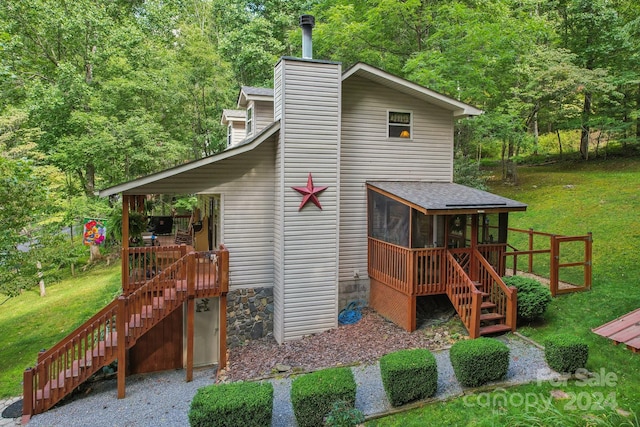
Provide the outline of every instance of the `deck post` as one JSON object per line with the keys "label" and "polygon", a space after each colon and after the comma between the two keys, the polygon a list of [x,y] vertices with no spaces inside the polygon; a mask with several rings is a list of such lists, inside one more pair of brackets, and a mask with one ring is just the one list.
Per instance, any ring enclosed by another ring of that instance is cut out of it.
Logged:
{"label": "deck post", "polygon": [[22,425],[26,424],[25,421],[25,416],[27,422],[34,413],[34,403],[33,380],[33,373],[34,369],[30,367],[24,370],[23,377],[23,394]]}
{"label": "deck post", "polygon": [[195,301],[195,267],[195,253],[191,252],[187,259],[187,340],[186,371],[186,381],[188,382],[192,381],[193,377],[194,335],[194,323]]}
{"label": "deck post", "polygon": [[550,262],[550,290],[553,298],[556,296],[558,291],[559,277],[559,243],[555,234],[550,237],[551,241]]}
{"label": "deck post", "polygon": [[470,338],[474,339],[480,337],[480,321],[481,307],[482,301],[480,292],[472,292],[472,302],[471,319],[470,323],[469,332]]}
{"label": "deck post", "polygon": [[591,289],[592,275],[592,232],[588,232],[585,241],[585,256],[584,279],[585,287],[588,291]]}
{"label": "deck post", "polygon": [[227,360],[226,331],[227,333],[227,318],[226,314],[227,308],[227,297],[226,292],[220,294],[219,301],[219,363],[218,370],[226,368]]}
{"label": "deck post", "polygon": [[127,313],[126,306],[127,298],[121,295],[118,299],[117,328],[117,358],[118,362],[117,377],[117,396],[119,400],[125,397],[126,360],[126,319]]}
{"label": "deck post", "polygon": [[530,228],[528,232],[529,246],[528,251],[529,249],[528,262],[528,273],[532,273],[533,271],[533,254],[530,252],[533,251],[534,243],[534,229]]}
{"label": "deck post", "polygon": [[514,332],[516,331],[517,315],[517,287],[512,286],[508,288],[512,291],[511,298],[507,300],[506,315],[506,319],[507,325],[511,327],[511,331]]}

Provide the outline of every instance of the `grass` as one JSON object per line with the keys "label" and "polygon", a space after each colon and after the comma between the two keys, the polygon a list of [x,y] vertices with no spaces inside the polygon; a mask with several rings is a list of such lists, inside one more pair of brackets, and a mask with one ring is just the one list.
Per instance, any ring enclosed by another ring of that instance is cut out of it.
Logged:
{"label": "grass", "polygon": [[[607,161],[601,160],[578,163],[565,162],[552,165],[519,168],[519,185],[513,186],[492,182],[492,192],[527,203],[527,212],[510,214],[510,226],[569,235],[583,235],[590,230],[593,234],[593,285],[591,291],[555,297],[542,322],[520,325],[518,331],[541,343],[551,334],[566,332],[585,338],[590,348],[587,370],[605,374],[588,384],[584,381],[570,381],[566,384],[529,384],[491,393],[482,393],[435,404],[370,422],[372,426],[464,425],[475,426],[510,425],[639,425],[634,415],[625,417],[626,412],[640,415],[640,356],[593,333],[591,329],[640,307],[640,265],[638,258],[640,233],[640,158],[620,158]],[[541,403],[554,392],[566,398],[552,400],[551,407],[534,407],[534,400]],[[603,381],[606,374],[611,381]]]}
{"label": "grass", "polygon": [[106,268],[97,268],[47,287],[45,297],[40,297],[38,288],[11,299],[0,305],[0,385],[0,398],[22,395],[23,370],[34,365],[39,350],[52,346],[114,299],[121,287],[120,276],[120,266],[117,264]]}

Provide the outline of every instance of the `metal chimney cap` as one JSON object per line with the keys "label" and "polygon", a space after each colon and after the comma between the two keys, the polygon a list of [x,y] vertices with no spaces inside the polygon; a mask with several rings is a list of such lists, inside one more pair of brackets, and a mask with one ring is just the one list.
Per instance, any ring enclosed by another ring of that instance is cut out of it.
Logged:
{"label": "metal chimney cap", "polygon": [[301,15],[299,19],[299,24],[302,28],[306,25],[312,26],[312,29],[315,25],[315,17],[312,15]]}

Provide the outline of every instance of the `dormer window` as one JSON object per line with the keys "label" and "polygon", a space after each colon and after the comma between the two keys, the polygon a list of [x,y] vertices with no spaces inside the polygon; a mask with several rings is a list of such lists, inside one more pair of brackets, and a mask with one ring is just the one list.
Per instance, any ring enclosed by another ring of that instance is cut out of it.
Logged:
{"label": "dormer window", "polygon": [[227,127],[227,147],[230,147],[232,144],[232,124],[230,123]]}
{"label": "dormer window", "polygon": [[388,111],[388,138],[401,138],[412,139],[412,112]]}
{"label": "dormer window", "polygon": [[246,135],[249,136],[253,133],[253,106],[247,108],[246,119]]}

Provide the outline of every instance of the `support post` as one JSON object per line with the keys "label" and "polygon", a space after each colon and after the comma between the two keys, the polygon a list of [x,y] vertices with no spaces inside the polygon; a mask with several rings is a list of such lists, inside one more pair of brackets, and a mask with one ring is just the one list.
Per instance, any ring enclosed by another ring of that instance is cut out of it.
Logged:
{"label": "support post", "polygon": [[588,232],[587,237],[585,241],[585,257],[584,278],[585,288],[589,290],[591,289],[592,279],[592,232]]}
{"label": "support post", "polygon": [[470,323],[469,332],[470,338],[474,339],[480,337],[480,319],[481,307],[482,301],[480,292],[472,292],[472,301],[471,319]]}
{"label": "support post", "polygon": [[126,307],[127,299],[123,296],[118,297],[117,328],[117,358],[118,362],[117,377],[117,396],[119,400],[125,397],[126,360],[126,316],[127,312]]}
{"label": "support post", "polygon": [[533,228],[530,228],[529,231],[528,235],[529,239],[529,246],[528,250],[530,251],[528,257],[528,273],[533,273],[533,255],[531,251],[533,251],[534,243],[534,232]]}
{"label": "support post", "polygon": [[553,298],[557,295],[559,278],[559,243],[556,236],[552,234],[551,238],[550,267],[550,290]]}
{"label": "support post", "polygon": [[24,370],[23,377],[23,398],[22,421],[23,426],[30,418],[34,413],[34,400],[33,383],[34,369],[30,367]]}
{"label": "support post", "polygon": [[218,370],[226,368],[227,360],[227,348],[226,344],[227,332],[227,297],[226,292],[220,295],[219,302],[220,305],[219,308],[219,365]]}
{"label": "support post", "polygon": [[513,286],[509,287],[512,292],[510,299],[507,299],[506,316],[507,325],[511,327],[511,331],[514,332],[516,331],[517,315],[517,288]]}
{"label": "support post", "polygon": [[193,363],[194,341],[194,323],[195,301],[195,253],[191,252],[187,259],[187,339],[186,372],[186,381],[189,382],[193,380]]}

